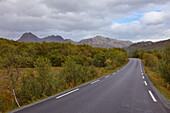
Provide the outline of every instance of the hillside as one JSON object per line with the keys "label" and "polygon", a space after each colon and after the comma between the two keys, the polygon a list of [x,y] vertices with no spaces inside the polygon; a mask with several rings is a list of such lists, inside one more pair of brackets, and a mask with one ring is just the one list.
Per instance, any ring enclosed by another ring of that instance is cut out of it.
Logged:
{"label": "hillside", "polygon": [[135,51],[136,49],[141,50],[139,49],[148,50],[159,50],[167,45],[169,45],[170,43],[170,39],[167,40],[155,42],[148,41],[146,42],[141,42],[135,43],[126,48],[126,49],[129,54]]}

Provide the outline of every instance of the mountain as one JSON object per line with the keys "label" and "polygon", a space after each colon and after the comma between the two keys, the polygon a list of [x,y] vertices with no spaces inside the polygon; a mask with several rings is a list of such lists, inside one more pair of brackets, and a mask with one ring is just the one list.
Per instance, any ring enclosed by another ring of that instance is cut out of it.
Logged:
{"label": "mountain", "polygon": [[29,42],[27,43],[34,42],[39,42],[40,40],[38,37],[30,32],[28,33],[24,33],[19,40],[16,41],[21,42]]}
{"label": "mountain", "polygon": [[63,43],[68,42],[75,42],[71,40],[69,39],[70,40],[66,39],[67,40],[63,39],[64,38],[58,35],[54,36],[55,35],[48,36],[44,38],[39,38],[35,35],[30,32],[28,33],[24,33],[19,40],[16,41],[21,42],[29,42],[27,43],[34,42],[32,43],[40,42],[38,43],[45,42],[59,42]]}
{"label": "mountain", "polygon": [[111,48],[116,48],[114,47],[121,48],[122,48],[130,46],[132,43],[133,42],[127,41],[123,41],[109,38],[101,36],[97,36],[92,38],[86,39],[79,41],[80,44],[85,44],[90,45],[96,47]]}
{"label": "mountain", "polygon": [[65,41],[61,36],[57,35],[56,36],[53,35],[40,39],[43,43],[43,41],[48,42],[65,42]]}
{"label": "mountain", "polygon": [[170,39],[167,40],[155,42],[148,41],[146,42],[140,42],[134,43],[128,47],[126,49],[129,54],[133,52],[137,49],[140,50],[140,49],[147,50],[159,50],[168,45],[170,45]]}

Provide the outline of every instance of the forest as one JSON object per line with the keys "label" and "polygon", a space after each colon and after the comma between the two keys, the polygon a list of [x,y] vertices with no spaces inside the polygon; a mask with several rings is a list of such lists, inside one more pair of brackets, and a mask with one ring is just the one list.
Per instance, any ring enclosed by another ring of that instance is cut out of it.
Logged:
{"label": "forest", "polygon": [[46,43],[48,42],[38,43],[22,43],[14,41],[1,38],[0,41],[0,104],[0,112],[6,112],[17,108],[21,106],[29,104],[66,90],[87,82],[96,78],[104,75],[109,72],[113,72],[115,69],[119,68],[128,62],[128,56],[126,50],[118,48],[108,49],[102,48],[92,47],[88,45],[74,45],[70,43],[60,43],[54,42]]}

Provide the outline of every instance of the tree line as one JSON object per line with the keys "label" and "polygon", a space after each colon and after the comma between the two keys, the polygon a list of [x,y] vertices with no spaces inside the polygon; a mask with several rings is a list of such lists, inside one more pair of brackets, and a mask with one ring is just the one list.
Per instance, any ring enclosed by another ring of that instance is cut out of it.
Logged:
{"label": "tree line", "polygon": [[[88,45],[74,45],[70,43],[60,43],[54,42],[46,43],[48,42],[38,43],[22,43],[14,41],[4,39],[0,39],[0,100],[0,111],[3,112],[13,109],[40,99],[45,98],[54,94],[58,93],[86,82],[93,79],[98,76],[98,72],[96,71],[96,67],[104,67],[105,70],[112,70],[125,64],[128,60],[127,53],[125,49],[116,48],[110,49],[92,47]],[[52,71],[53,67],[62,67],[58,74]]]}

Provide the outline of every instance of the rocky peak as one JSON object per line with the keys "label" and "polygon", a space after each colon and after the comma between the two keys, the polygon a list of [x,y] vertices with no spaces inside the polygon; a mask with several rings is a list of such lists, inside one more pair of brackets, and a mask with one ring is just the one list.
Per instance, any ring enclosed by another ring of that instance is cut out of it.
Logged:
{"label": "rocky peak", "polygon": [[21,42],[38,42],[39,40],[39,38],[35,35],[30,32],[26,33],[24,33],[18,41]]}
{"label": "rocky peak", "polygon": [[96,47],[113,48],[116,47],[122,48],[127,47],[133,43],[129,41],[123,41],[109,38],[101,36],[95,36],[95,37],[87,39],[84,39],[79,42],[81,44],[86,44]]}
{"label": "rocky peak", "polygon": [[52,36],[48,36],[42,39],[42,41],[50,42],[54,41],[52,42],[61,42],[59,41],[64,42],[64,40],[61,36],[57,35],[56,36],[54,35],[50,35]]}

